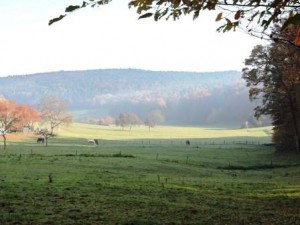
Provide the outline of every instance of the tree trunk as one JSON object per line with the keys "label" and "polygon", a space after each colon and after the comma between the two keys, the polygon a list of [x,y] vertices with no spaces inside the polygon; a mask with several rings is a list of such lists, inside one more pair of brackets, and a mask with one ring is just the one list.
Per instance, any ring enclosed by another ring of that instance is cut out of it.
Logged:
{"label": "tree trunk", "polygon": [[296,125],[293,123],[293,127],[295,138],[295,143],[296,153],[300,153],[300,144],[299,135],[299,131]]}
{"label": "tree trunk", "polygon": [[292,117],[292,124],[294,132],[295,138],[296,138],[295,142],[296,141],[295,145],[296,149],[296,153],[300,154],[300,134],[298,125],[298,121],[296,112],[296,108],[292,97],[290,92],[288,96],[289,98],[290,105]]}
{"label": "tree trunk", "polygon": [[3,138],[4,144],[3,148],[4,146],[4,150],[6,150],[6,137],[4,133],[2,136]]}
{"label": "tree trunk", "polygon": [[296,151],[299,155],[300,151],[300,137],[298,125],[297,117],[294,111],[292,111],[292,116],[293,126],[294,134],[295,132],[296,144],[295,142]]}
{"label": "tree trunk", "polygon": [[48,138],[46,134],[45,139],[45,147],[49,146],[48,145]]}

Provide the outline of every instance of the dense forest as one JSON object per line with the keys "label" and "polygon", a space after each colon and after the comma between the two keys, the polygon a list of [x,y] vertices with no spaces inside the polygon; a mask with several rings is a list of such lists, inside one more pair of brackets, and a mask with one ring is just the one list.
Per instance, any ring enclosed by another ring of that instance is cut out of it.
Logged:
{"label": "dense forest", "polygon": [[62,71],[19,76],[12,76],[0,78],[1,94],[7,99],[22,103],[33,105],[37,104],[42,97],[47,96],[55,96],[69,101],[71,111],[76,121],[87,121],[93,118],[97,119],[107,115],[118,117],[120,112],[136,113],[143,121],[149,111],[160,109],[166,118],[165,123],[169,124],[184,125],[212,125],[219,124],[241,126],[248,120],[253,121],[253,113],[254,103],[250,103],[248,96],[248,89],[245,85],[240,72],[234,71],[212,72],[199,73],[193,72],[148,71],[133,69],[106,69],[104,70],[72,71]]}

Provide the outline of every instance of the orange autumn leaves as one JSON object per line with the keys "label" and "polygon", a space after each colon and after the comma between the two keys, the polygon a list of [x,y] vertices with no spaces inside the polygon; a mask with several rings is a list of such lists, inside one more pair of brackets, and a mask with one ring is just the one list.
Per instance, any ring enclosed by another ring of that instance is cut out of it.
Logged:
{"label": "orange autumn leaves", "polygon": [[0,126],[5,130],[17,130],[22,128],[23,127],[28,126],[32,126],[34,122],[40,120],[40,116],[36,109],[27,105],[23,104],[18,104],[12,101],[5,100],[1,100],[0,103]]}
{"label": "orange autumn leaves", "polygon": [[285,31],[289,29],[292,29],[294,33],[294,37],[292,41],[293,41],[294,45],[300,47],[300,15],[299,13],[295,14],[292,12],[291,11],[288,17],[284,23],[282,24],[281,31]]}
{"label": "orange autumn leaves", "polygon": [[281,31],[281,35],[287,40],[291,43],[293,43],[295,46],[300,47],[300,25],[292,25],[291,23],[291,25],[287,27]]}
{"label": "orange autumn leaves", "polygon": [[295,39],[294,38],[294,43],[296,46],[300,46],[300,26],[298,26]]}

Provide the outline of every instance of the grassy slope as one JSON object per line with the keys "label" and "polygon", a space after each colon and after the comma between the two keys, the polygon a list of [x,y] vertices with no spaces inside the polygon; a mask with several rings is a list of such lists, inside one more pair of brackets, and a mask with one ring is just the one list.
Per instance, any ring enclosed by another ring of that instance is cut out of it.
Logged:
{"label": "grassy slope", "polygon": [[270,137],[269,132],[271,132],[271,127],[267,127],[248,129],[225,129],[198,127],[178,127],[162,126],[151,128],[149,133],[149,128],[144,126],[136,127],[132,128],[131,132],[126,127],[124,131],[119,127],[110,126],[86,125],[88,124],[73,123],[70,127],[62,128],[59,130],[59,134],[66,137],[89,138],[95,138],[107,140],[151,139],[190,139],[197,138],[195,139],[206,138],[215,138],[219,139],[236,138],[237,140],[244,137],[249,139],[257,137],[261,138],[263,140],[270,141]]}
{"label": "grassy slope", "polygon": [[[299,208],[300,202],[300,175],[299,158],[280,157],[273,154],[273,149],[262,145],[233,143],[219,144],[208,142],[187,147],[181,142],[169,141],[170,136],[177,139],[190,138],[197,140],[202,137],[224,138],[225,136],[236,140],[239,135],[243,137],[253,134],[257,138],[266,134],[259,129],[225,131],[194,128],[178,128],[158,127],[150,132],[145,128],[134,129],[131,133],[122,131],[118,128],[102,127],[77,124],[60,131],[61,136],[50,139],[50,146],[46,148],[36,144],[34,140],[10,141],[7,152],[0,151],[0,224],[279,224],[299,224],[300,220]],[[88,145],[85,139],[92,137],[106,139],[97,147]],[[234,166],[243,166],[242,170],[228,169]],[[150,144],[142,140],[151,139]],[[266,166],[273,166],[272,170]]]}

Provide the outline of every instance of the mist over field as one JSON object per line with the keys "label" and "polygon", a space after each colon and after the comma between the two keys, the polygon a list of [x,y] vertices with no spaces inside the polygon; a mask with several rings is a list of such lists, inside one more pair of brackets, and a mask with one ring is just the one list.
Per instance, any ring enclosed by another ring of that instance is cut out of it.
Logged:
{"label": "mist over field", "polygon": [[121,112],[137,114],[143,121],[150,110],[159,110],[165,115],[165,124],[172,125],[228,125],[240,127],[248,120],[253,120],[253,109],[256,104],[250,102],[248,96],[248,89],[241,77],[241,73],[236,71],[208,72],[189,72],[151,71],[132,69],[104,69],[100,70],[74,71],[64,71],[18,76],[12,76],[0,78],[1,94],[7,99],[26,104],[36,105],[43,96],[53,95],[69,101],[71,112],[76,122],[86,122],[110,115],[116,119]]}

